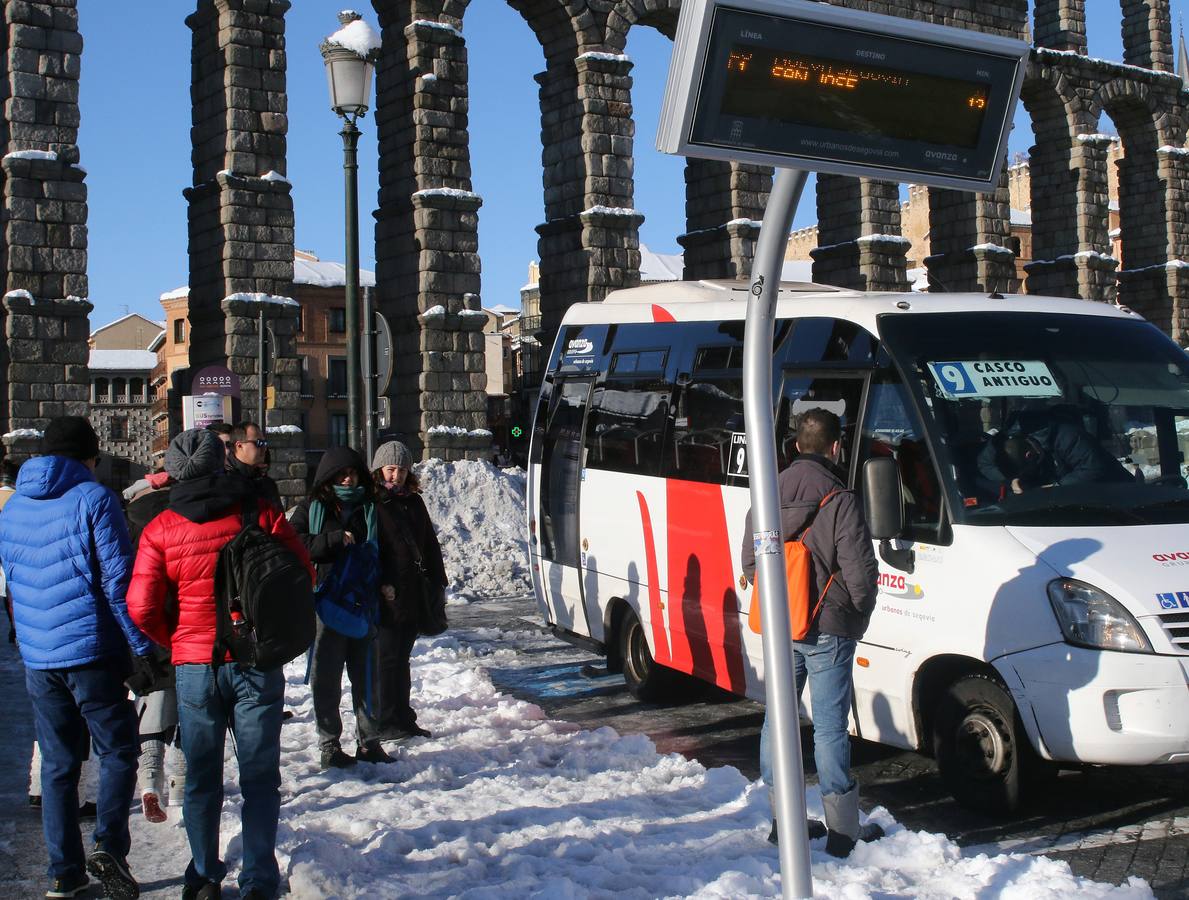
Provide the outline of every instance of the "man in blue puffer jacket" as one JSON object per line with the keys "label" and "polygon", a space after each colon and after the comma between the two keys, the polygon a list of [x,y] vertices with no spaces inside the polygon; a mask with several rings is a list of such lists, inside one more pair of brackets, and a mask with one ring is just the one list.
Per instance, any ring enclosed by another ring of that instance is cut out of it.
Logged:
{"label": "man in blue puffer jacket", "polygon": [[[55,419],[46,430],[41,455],[24,464],[0,522],[0,557],[13,601],[14,618],[42,759],[42,818],[49,860],[49,898],[74,897],[88,889],[87,870],[100,879],[107,896],[124,899],[138,897],[139,890],[125,863],[130,844],[128,821],[136,780],[138,745],[136,714],[123,682],[133,669],[130,647],[138,670],[146,670],[152,645],[130,620],[124,603],[133,560],[125,521],[116,494],[93,480],[99,454],[98,438],[86,418],[70,416]],[[84,721],[99,759],[100,781],[93,852],[85,858],[78,821],[78,783],[85,742]]]}

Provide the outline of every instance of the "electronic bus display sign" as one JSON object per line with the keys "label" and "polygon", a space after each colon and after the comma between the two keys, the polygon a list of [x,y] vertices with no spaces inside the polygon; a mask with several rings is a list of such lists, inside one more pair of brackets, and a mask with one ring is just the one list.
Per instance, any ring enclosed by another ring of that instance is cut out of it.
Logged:
{"label": "electronic bus display sign", "polygon": [[682,9],[657,140],[657,149],[689,156],[732,160],[968,190],[990,190],[996,186],[1005,159],[1007,140],[1023,77],[1027,43],[1009,38],[796,0],[687,0]]}

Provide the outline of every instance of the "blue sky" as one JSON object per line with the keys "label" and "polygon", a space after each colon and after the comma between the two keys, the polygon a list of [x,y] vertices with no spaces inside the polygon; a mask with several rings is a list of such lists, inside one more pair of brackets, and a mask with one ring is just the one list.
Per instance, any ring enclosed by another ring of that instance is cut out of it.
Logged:
{"label": "blue sky", "polygon": [[[181,191],[190,184],[190,32],[183,19],[196,5],[190,0],[85,0],[78,5],[85,48],[82,62],[80,150],[89,189],[89,269],[93,327],[131,311],[158,317],[160,294],[187,282],[186,207]],[[536,227],[543,219],[539,109],[534,75],[545,68],[541,49],[521,17],[500,0],[472,0],[464,25],[470,61],[470,130],[474,190],[484,198],[479,220],[484,305],[517,306],[529,263],[537,257]],[[318,42],[335,29],[342,0],[297,0],[287,15],[289,119],[288,176],[293,185],[297,246],[330,261],[343,259],[343,187],[338,119],[330,112]],[[672,44],[651,28],[636,28],[629,35],[627,52],[634,62],[636,207],[647,216],[641,230],[642,241],[659,253],[679,253],[675,239],[684,229],[683,161],[652,149]],[[374,260],[371,213],[377,200],[375,124],[370,116],[361,121],[360,166],[361,262],[370,269]],[[1095,57],[1122,58],[1119,4],[1113,0],[1093,0],[1087,4],[1090,51]],[[1025,150],[1033,141],[1025,115],[1018,119],[1011,150]],[[796,225],[810,224],[814,218],[812,195],[807,193]],[[1174,26],[1189,0],[1173,0]],[[375,14],[361,3],[359,9],[375,27]]]}

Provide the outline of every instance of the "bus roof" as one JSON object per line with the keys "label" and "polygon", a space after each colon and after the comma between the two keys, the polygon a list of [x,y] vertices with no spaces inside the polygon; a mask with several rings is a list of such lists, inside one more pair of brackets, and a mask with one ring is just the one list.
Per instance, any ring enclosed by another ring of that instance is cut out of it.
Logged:
{"label": "bus roof", "polygon": [[[856,322],[876,334],[876,318],[883,314],[920,314],[966,312],[1031,312],[1088,315],[1128,319],[1143,318],[1127,308],[1096,301],[1014,294],[992,297],[985,293],[866,293],[830,286],[799,282],[782,282],[776,317],[834,317]],[[666,282],[612,291],[603,302],[574,303],[565,313],[564,324],[575,324],[680,321],[724,321],[745,319],[749,281],[703,280]]]}

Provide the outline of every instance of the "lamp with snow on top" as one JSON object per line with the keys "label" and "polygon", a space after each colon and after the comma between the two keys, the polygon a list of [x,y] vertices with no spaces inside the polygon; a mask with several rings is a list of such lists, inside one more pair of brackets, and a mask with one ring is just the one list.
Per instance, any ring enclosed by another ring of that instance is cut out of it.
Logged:
{"label": "lamp with snow on top", "polygon": [[381,43],[379,36],[355,10],[344,10],[337,16],[342,27],[323,41],[320,47],[326,69],[332,110],[345,121],[341,133],[344,150],[346,251],[345,256],[345,324],[347,339],[348,444],[355,449],[360,448],[360,351],[358,197],[357,174],[357,145],[360,132],[356,125],[357,119],[365,115],[369,107],[372,78]]}

